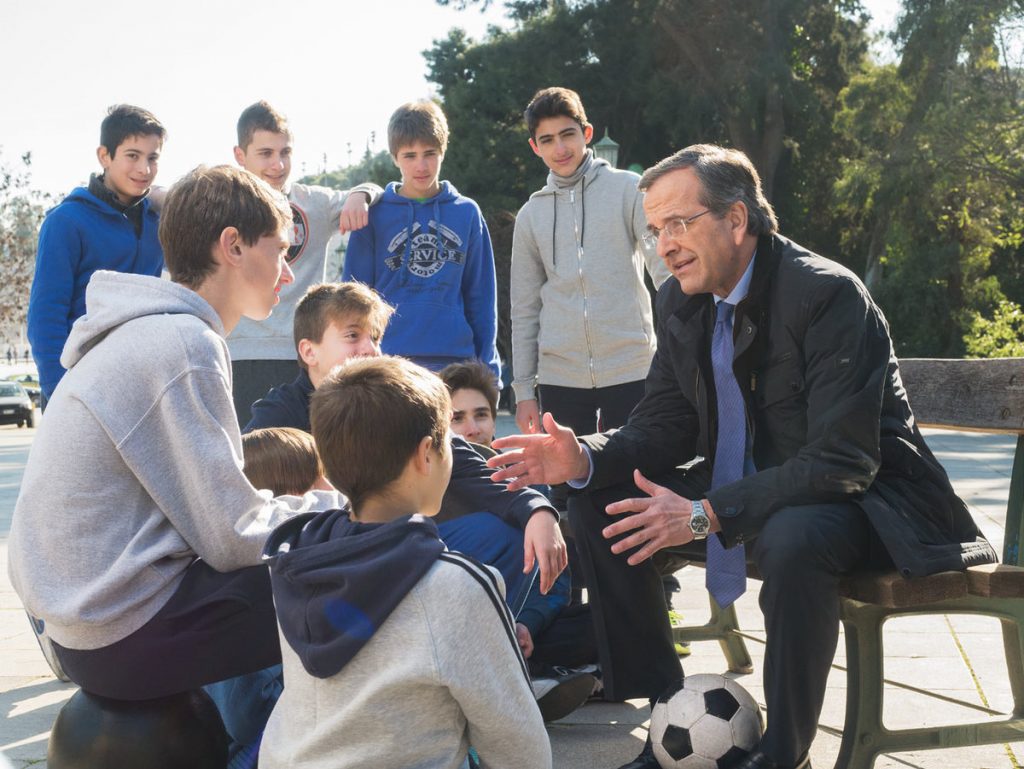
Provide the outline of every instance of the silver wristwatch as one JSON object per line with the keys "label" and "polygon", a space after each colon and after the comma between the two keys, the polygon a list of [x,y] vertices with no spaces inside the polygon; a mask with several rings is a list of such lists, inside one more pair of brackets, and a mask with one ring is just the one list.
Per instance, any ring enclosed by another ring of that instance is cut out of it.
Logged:
{"label": "silver wristwatch", "polygon": [[695,540],[701,540],[706,539],[710,532],[711,523],[707,514],[701,501],[697,500],[692,500],[692,512],[689,522],[689,526]]}

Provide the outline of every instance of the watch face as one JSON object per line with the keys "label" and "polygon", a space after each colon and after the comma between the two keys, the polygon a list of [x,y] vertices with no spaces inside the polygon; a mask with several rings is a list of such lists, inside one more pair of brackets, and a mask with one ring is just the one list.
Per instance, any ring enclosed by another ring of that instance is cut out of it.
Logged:
{"label": "watch face", "polygon": [[689,524],[692,531],[695,535],[705,535],[709,532],[710,526],[710,521],[706,514],[701,513],[692,515]]}

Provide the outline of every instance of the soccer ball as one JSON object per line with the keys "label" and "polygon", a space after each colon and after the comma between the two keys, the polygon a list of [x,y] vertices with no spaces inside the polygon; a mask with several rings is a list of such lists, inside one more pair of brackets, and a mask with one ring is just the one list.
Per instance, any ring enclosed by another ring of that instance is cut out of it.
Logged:
{"label": "soccer ball", "polygon": [[758,745],[763,731],[763,722],[759,707],[751,695],[736,682],[721,675],[702,674],[686,677],[680,687],[661,696],[651,712],[650,733],[654,754],[663,769],[731,769]]}

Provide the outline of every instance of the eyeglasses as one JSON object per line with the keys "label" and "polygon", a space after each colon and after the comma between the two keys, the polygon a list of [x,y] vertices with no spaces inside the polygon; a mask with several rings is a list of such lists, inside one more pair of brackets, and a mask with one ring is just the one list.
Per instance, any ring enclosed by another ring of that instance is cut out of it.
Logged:
{"label": "eyeglasses", "polygon": [[657,247],[661,234],[664,233],[673,238],[679,238],[686,234],[688,230],[688,225],[706,214],[710,213],[710,209],[705,210],[688,218],[678,217],[668,220],[663,228],[648,227],[642,236],[643,243],[649,248],[653,249]]}

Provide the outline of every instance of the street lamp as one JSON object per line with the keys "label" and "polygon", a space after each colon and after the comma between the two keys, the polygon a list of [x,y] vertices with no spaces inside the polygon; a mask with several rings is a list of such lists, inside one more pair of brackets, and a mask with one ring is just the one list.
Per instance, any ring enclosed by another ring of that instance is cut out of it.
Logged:
{"label": "street lamp", "polygon": [[606,127],[604,137],[594,144],[593,148],[595,156],[600,159],[606,160],[613,168],[617,166],[619,148],[619,144],[610,138]]}

